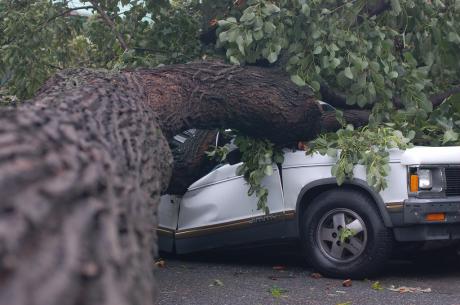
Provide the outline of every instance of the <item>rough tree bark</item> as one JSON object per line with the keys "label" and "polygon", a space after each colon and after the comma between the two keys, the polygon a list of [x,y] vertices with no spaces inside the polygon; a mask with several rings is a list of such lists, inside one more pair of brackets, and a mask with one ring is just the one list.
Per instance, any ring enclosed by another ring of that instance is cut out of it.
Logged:
{"label": "rough tree bark", "polygon": [[166,182],[170,172],[171,158],[167,143],[161,133],[155,113],[146,103],[146,98],[138,81],[131,76],[81,71],[69,71],[52,80],[51,84],[60,78],[67,81],[58,88],[43,91],[38,97],[15,109],[2,109],[0,113],[0,231],[0,304],[28,304],[151,304],[154,294],[151,253],[154,242],[151,232],[155,222],[154,214],[162,183]]}
{"label": "rough tree bark", "polygon": [[218,63],[195,63],[147,70],[113,74],[99,71],[77,70],[62,72],[48,81],[35,98],[16,108],[0,108],[0,303],[11,305],[33,305],[98,304],[116,305],[152,304],[155,296],[152,271],[152,253],[155,249],[155,238],[153,232],[160,193],[168,185],[172,158],[165,138],[190,127],[210,128],[217,127],[232,127],[256,136],[268,137],[280,143],[297,139],[310,139],[321,130],[321,113],[310,92],[297,87],[282,75],[272,73],[267,69],[234,67]]}

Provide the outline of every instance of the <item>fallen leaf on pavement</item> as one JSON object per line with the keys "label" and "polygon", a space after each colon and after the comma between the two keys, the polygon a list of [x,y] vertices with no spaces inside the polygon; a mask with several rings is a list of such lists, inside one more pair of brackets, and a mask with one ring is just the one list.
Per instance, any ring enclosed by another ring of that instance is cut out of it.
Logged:
{"label": "fallen leaf on pavement", "polygon": [[273,270],[281,270],[279,271],[284,270],[287,268],[285,266],[281,265],[275,265],[274,267],[273,265]]}
{"label": "fallen leaf on pavement", "polygon": [[321,277],[323,276],[319,273],[311,273],[310,276],[311,277],[315,279],[323,278]]}
{"label": "fallen leaf on pavement", "polygon": [[341,303],[337,303],[337,305],[351,305],[351,302],[349,301],[347,302]]}
{"label": "fallen leaf on pavement", "polygon": [[343,287],[351,287],[352,285],[352,281],[351,279],[347,279],[343,281],[342,284]]}
{"label": "fallen leaf on pavement", "polygon": [[269,289],[269,291],[273,297],[278,298],[284,296],[283,294],[287,292],[287,290],[276,286],[273,286],[273,287]]}
{"label": "fallen leaf on pavement", "polygon": [[215,279],[212,284],[208,285],[211,287],[214,286],[224,286],[223,282],[221,280],[217,279]]}
{"label": "fallen leaf on pavement", "polygon": [[389,287],[388,290],[401,293],[430,293],[432,292],[431,288],[421,289],[423,288],[417,287],[405,287],[407,286],[396,287],[392,285],[392,286]]}
{"label": "fallen leaf on pavement", "polygon": [[381,285],[379,281],[375,281],[377,282],[373,282],[371,286],[372,289],[377,290],[382,290],[384,289]]}
{"label": "fallen leaf on pavement", "polygon": [[154,263],[156,267],[160,268],[164,268],[165,266],[165,261],[162,259],[160,259]]}

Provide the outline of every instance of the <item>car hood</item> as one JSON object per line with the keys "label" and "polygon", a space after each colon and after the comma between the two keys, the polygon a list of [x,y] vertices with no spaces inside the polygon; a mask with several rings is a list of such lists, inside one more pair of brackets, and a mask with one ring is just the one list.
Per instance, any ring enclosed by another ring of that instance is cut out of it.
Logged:
{"label": "car hood", "polygon": [[401,156],[401,164],[405,165],[438,164],[460,164],[460,146],[446,147],[426,147],[420,146],[405,150]]}

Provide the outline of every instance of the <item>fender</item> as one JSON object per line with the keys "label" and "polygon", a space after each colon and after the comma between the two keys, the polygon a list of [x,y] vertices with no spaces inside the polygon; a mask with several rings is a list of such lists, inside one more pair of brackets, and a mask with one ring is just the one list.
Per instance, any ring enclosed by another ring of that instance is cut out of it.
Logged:
{"label": "fender", "polygon": [[347,180],[342,184],[342,186],[338,186],[337,181],[335,177],[330,177],[332,178],[327,178],[316,180],[304,186],[301,190],[297,199],[296,206],[296,220],[298,225],[300,218],[300,206],[302,199],[307,192],[315,188],[328,186],[333,188],[334,187],[341,188],[339,187],[346,186],[353,186],[360,189],[366,193],[371,196],[379,210],[381,216],[386,227],[393,227],[393,225],[385,204],[382,198],[379,193],[378,193],[367,184],[367,182],[361,179],[355,178]]}

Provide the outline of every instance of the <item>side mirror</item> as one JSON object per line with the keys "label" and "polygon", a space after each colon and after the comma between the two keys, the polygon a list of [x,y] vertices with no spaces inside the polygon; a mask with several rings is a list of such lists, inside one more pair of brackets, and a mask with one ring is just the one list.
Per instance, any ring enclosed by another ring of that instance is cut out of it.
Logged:
{"label": "side mirror", "polygon": [[240,163],[242,158],[242,154],[239,149],[234,149],[227,154],[226,159],[230,165],[234,165]]}

